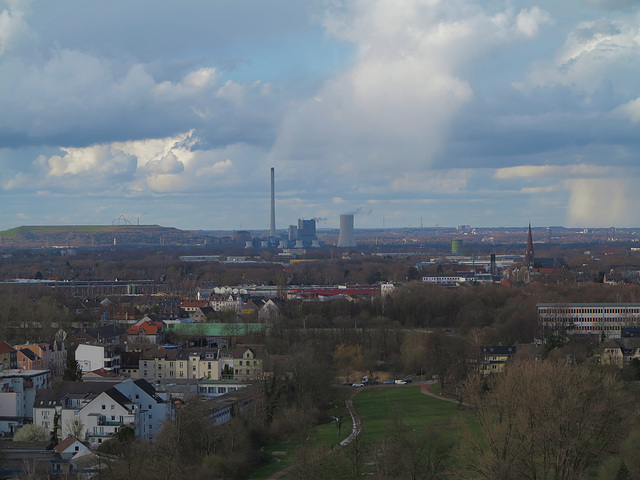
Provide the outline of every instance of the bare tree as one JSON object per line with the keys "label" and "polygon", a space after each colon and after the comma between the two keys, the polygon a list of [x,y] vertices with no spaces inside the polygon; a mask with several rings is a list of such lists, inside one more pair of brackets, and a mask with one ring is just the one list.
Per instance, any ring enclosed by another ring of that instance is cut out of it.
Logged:
{"label": "bare tree", "polygon": [[631,410],[628,406],[629,399],[622,383],[602,370],[592,370],[585,366],[546,361],[541,363],[517,362],[509,366],[503,374],[495,374],[484,380],[469,380],[467,398],[477,418],[483,433],[483,441],[473,436],[467,445],[465,457],[468,461],[468,467],[487,478],[498,480],[525,479],[548,480],[578,480],[586,477],[586,472],[601,456],[605,449],[612,450],[624,436]]}
{"label": "bare tree", "polygon": [[72,419],[68,419],[65,423],[65,430],[71,435],[75,437],[80,440],[84,440],[85,430],[85,426],[81,419],[77,416]]}

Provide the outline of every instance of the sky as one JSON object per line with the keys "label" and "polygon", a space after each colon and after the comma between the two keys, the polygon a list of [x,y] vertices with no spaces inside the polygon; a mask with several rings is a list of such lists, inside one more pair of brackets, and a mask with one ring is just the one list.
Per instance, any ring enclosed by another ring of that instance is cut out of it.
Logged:
{"label": "sky", "polygon": [[269,0],[151,0],[91,2],[84,0],[0,0],[0,230],[26,225],[111,224],[122,216],[134,223],[208,230],[269,229],[270,167],[276,168],[276,227],[284,228],[302,218],[317,218],[319,228],[338,228],[340,214],[355,213],[355,228],[473,225],[480,227],[503,226],[640,227],[640,7],[640,0]]}

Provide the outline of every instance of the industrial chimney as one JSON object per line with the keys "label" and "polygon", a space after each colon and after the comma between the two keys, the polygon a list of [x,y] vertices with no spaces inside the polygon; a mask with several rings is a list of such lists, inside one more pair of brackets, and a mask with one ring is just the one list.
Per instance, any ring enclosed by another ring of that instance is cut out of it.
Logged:
{"label": "industrial chimney", "polygon": [[356,247],[356,242],[354,232],[354,214],[346,214],[344,215],[340,215],[340,231],[338,240],[337,245],[339,247]]}
{"label": "industrial chimney", "polygon": [[276,236],[275,212],[275,176],[274,169],[272,166],[271,171],[271,200],[270,233],[270,237],[275,238]]}

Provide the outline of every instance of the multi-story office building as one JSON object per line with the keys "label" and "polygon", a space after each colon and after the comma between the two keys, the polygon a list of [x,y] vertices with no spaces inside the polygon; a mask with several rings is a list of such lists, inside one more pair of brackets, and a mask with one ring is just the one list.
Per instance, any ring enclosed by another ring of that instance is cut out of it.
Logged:
{"label": "multi-story office building", "polygon": [[563,326],[569,334],[592,334],[603,335],[608,338],[620,338],[622,328],[640,326],[640,303],[546,303],[537,305],[538,317],[538,323],[542,336]]}

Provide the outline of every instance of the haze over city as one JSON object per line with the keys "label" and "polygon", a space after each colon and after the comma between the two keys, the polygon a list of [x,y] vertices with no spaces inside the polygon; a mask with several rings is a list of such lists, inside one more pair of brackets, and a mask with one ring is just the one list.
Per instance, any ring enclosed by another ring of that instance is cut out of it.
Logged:
{"label": "haze over city", "polygon": [[154,2],[1,1],[0,9],[0,187],[2,191],[0,230],[22,225],[71,224],[109,224],[121,215],[135,222],[194,229],[253,229],[269,227],[269,168],[276,167],[277,224],[280,229],[300,218],[318,218],[318,228],[338,227],[340,213],[357,212],[355,227],[396,227],[470,224],[490,227],[499,225],[638,226],[638,126],[640,111],[638,0],[496,1],[342,1]]}

